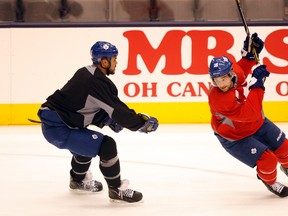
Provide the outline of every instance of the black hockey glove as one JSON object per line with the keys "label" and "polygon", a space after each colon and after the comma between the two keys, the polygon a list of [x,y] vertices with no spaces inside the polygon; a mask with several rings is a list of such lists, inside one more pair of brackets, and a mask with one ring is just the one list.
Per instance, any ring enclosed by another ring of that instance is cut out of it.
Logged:
{"label": "black hockey glove", "polygon": [[110,127],[110,129],[117,133],[121,131],[123,128],[122,126],[117,123],[112,119],[108,117],[109,118],[107,118],[103,121],[103,125],[104,124]]}
{"label": "black hockey glove", "polygon": [[137,114],[143,119],[145,120],[145,122],[143,126],[137,131],[141,132],[146,133],[152,132],[157,130],[155,129],[157,129],[159,124],[158,125],[158,120],[154,117],[150,117],[149,115],[141,113]]}
{"label": "black hockey glove", "polygon": [[255,58],[252,51],[253,47],[255,49],[258,57],[264,46],[264,42],[259,38],[257,33],[253,33],[251,39],[248,35],[246,38],[244,42],[244,45],[241,51],[241,53],[242,57],[250,60],[254,60]]}
{"label": "black hockey glove", "polygon": [[266,77],[269,77],[270,73],[270,72],[266,70],[266,65],[261,65],[259,66],[253,70],[252,77],[250,81],[248,87],[249,85],[249,90],[253,89],[254,88],[263,88],[261,89],[265,90],[264,83],[266,79]]}
{"label": "black hockey glove", "polygon": [[117,133],[121,131],[122,129],[123,131],[123,127],[117,123],[113,121],[112,123],[108,125],[110,128],[111,129],[115,132]]}

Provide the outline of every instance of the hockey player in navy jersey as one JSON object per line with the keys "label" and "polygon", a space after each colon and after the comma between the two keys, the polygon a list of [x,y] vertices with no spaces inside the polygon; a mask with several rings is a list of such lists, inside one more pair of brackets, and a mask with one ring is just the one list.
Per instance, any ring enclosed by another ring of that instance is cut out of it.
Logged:
{"label": "hockey player in navy jersey", "polygon": [[68,149],[72,154],[70,177],[70,189],[91,192],[100,192],[103,188],[101,182],[92,179],[91,173],[89,169],[93,157],[99,156],[100,160],[99,167],[107,183],[109,196],[112,200],[118,200],[128,202],[137,202],[143,199],[142,193],[128,188],[128,180],[122,180],[120,173],[120,161],[118,157],[116,143],[113,138],[88,128],[89,125],[94,125],[100,128],[107,126],[117,133],[124,128],[134,131],[147,133],[155,131],[158,126],[158,120],[145,114],[137,113],[120,100],[118,96],[118,90],[108,76],[114,74],[116,70],[118,50],[115,46],[108,42],[102,41],[98,41],[92,46],[91,51],[92,60],[93,64],[79,69],[69,81],[62,88],[55,91],[39,109],[38,115],[42,123],[42,132],[47,141],[60,149]]}

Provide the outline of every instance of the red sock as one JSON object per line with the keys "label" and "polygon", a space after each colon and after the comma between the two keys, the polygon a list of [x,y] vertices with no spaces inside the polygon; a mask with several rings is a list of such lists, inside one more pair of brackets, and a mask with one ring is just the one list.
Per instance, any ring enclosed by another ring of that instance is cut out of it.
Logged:
{"label": "red sock", "polygon": [[256,164],[257,166],[257,173],[258,175],[265,183],[270,185],[276,182],[277,174],[277,162],[278,164],[277,158],[270,150],[266,150],[258,160]]}
{"label": "red sock", "polygon": [[286,138],[283,143],[281,145],[274,153],[278,159],[279,163],[285,168],[288,168],[288,141]]}

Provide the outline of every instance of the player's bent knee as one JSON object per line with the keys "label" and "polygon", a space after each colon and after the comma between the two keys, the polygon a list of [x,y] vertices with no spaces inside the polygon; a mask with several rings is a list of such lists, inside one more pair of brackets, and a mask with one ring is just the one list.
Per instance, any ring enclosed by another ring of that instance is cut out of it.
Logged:
{"label": "player's bent knee", "polygon": [[106,135],[105,135],[103,139],[103,141],[101,145],[100,150],[98,154],[100,158],[100,160],[108,160],[117,156],[117,148],[116,143],[114,139]]}

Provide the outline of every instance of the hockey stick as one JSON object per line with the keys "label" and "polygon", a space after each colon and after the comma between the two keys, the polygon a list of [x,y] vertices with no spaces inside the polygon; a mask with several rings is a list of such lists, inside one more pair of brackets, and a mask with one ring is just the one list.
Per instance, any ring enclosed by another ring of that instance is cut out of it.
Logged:
{"label": "hockey stick", "polygon": [[33,123],[41,123],[43,122],[39,121],[28,118],[28,122],[29,121]]}
{"label": "hockey stick", "polygon": [[[240,0],[235,0],[236,2],[237,7],[243,23],[244,25],[245,30],[248,37],[250,38],[250,33],[247,23],[246,19],[243,12],[240,4]],[[252,40],[250,39],[248,48],[248,52],[250,52],[250,48],[252,44],[252,52],[254,56],[256,64],[259,64],[259,57],[254,47],[253,48]]]}

